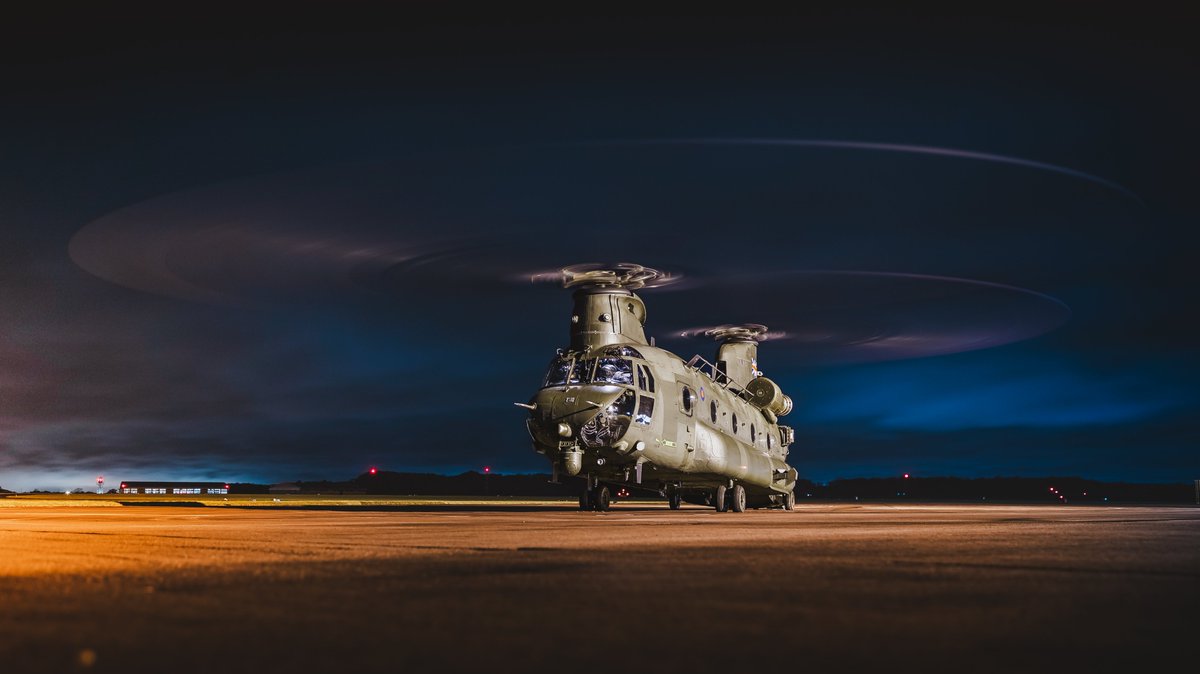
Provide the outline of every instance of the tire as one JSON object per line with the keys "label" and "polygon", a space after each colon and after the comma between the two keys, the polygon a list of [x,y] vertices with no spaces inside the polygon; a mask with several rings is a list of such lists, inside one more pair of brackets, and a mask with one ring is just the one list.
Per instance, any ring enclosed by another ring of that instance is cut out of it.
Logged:
{"label": "tire", "polygon": [[599,486],[596,490],[593,496],[594,505],[594,509],[599,512],[604,512],[610,510],[610,493],[607,486]]}
{"label": "tire", "polygon": [[579,509],[586,511],[592,509],[592,497],[591,490],[587,489],[584,489],[579,496]]}
{"label": "tire", "polygon": [[733,511],[738,513],[745,512],[746,508],[746,493],[744,487],[739,484],[734,486],[732,490],[730,507]]}
{"label": "tire", "polygon": [[726,487],[723,485],[719,485],[716,489],[714,495],[714,505],[717,512],[726,512]]}
{"label": "tire", "polygon": [[677,493],[671,493],[668,497],[669,506],[671,510],[679,510],[681,507],[681,496]]}
{"label": "tire", "polygon": [[786,511],[794,511],[795,507],[795,499],[796,499],[794,491],[788,493],[785,497],[783,506]]}

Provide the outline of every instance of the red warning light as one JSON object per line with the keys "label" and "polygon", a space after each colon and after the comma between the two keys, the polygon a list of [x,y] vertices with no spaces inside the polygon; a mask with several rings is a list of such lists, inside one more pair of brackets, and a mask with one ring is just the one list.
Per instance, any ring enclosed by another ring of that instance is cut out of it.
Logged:
{"label": "red warning light", "polygon": [[484,473],[490,473],[490,466],[485,466],[484,469]]}
{"label": "red warning light", "polygon": [[377,468],[372,466],[369,470],[369,474],[373,475],[377,474]]}
{"label": "red warning light", "polygon": [[230,488],[229,484],[225,484],[224,487],[224,489],[229,490]]}
{"label": "red warning light", "polygon": [[903,475],[904,479],[908,479],[910,478],[910,474],[908,473],[906,473]]}

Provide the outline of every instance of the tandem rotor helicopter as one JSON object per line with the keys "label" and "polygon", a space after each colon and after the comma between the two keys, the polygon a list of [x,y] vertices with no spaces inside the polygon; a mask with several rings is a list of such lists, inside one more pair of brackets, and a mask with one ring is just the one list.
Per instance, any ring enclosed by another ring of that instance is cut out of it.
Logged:
{"label": "tandem rotor helicopter", "polygon": [[568,349],[558,349],[539,390],[528,403],[514,403],[529,410],[527,425],[535,450],[550,460],[554,475],[581,476],[587,481],[578,503],[583,510],[607,511],[613,500],[609,485],[655,490],[667,498],[671,509],[679,509],[682,502],[711,506],[720,512],[766,507],[794,508],[797,473],[786,461],[795,432],[778,421],[792,410],[792,400],[758,370],[757,345],[769,336],[766,326],[754,324],[727,325],[696,331],[719,342],[714,363],[697,355],[687,361],[647,340],[645,333],[646,305],[634,291],[663,278],[662,272],[633,264],[581,265],[561,269],[562,286],[575,290]]}

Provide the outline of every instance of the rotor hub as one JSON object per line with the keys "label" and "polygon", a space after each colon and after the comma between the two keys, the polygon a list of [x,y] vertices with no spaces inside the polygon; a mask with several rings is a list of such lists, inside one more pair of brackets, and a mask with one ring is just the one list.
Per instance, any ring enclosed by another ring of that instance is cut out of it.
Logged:
{"label": "rotor hub", "polygon": [[563,267],[560,271],[563,288],[583,287],[614,288],[635,290],[648,286],[662,285],[670,282],[674,278],[668,273],[631,263],[616,263],[612,264],[582,264]]}
{"label": "rotor hub", "polygon": [[739,324],[723,325],[705,329],[701,334],[721,342],[762,342],[770,336],[768,329],[764,324],[746,324]]}

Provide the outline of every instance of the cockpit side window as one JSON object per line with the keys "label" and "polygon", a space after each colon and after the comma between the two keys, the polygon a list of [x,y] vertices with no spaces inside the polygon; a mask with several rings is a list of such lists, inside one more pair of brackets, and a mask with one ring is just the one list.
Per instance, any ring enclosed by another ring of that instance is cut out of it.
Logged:
{"label": "cockpit side window", "polygon": [[635,393],[631,390],[626,390],[609,406],[609,411],[614,414],[627,417],[633,415],[635,400]]}
{"label": "cockpit side window", "polygon": [[624,384],[633,385],[633,367],[631,362],[627,359],[615,357],[603,357],[598,359],[593,382],[598,383]]}
{"label": "cockpit side window", "polygon": [[655,392],[655,380],[651,369],[648,365],[644,367],[647,379],[648,390],[651,394]]}
{"label": "cockpit side window", "polygon": [[652,422],[655,399],[644,395],[639,398],[638,411],[634,421],[639,424],[648,425]]}
{"label": "cockpit side window", "polygon": [[638,388],[643,391],[647,391],[647,385],[646,380],[645,369],[640,365],[636,365],[637,372],[637,376]]}

